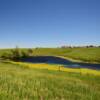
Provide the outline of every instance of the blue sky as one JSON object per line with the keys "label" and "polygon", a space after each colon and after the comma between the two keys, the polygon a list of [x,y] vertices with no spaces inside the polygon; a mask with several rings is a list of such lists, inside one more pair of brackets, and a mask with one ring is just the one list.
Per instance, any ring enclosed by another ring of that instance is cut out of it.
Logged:
{"label": "blue sky", "polygon": [[99,45],[100,43],[100,0],[0,0],[0,48],[5,48],[14,47],[17,45],[20,47],[55,47],[63,45],[90,45],[88,44]]}

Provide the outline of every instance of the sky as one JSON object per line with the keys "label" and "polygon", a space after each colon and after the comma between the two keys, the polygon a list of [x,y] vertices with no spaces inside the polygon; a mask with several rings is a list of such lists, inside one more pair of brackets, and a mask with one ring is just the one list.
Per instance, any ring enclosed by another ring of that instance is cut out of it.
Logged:
{"label": "sky", "polygon": [[11,48],[16,47],[16,45],[23,48],[30,47],[58,47],[64,45],[91,45],[89,44],[96,45],[100,45],[100,0],[0,0],[0,48]]}

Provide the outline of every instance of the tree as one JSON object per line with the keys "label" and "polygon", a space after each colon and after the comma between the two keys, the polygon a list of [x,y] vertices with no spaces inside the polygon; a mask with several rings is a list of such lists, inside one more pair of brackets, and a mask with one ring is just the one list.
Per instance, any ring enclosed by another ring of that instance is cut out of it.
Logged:
{"label": "tree", "polygon": [[12,49],[13,59],[17,60],[22,57],[21,51],[18,47],[17,45],[16,47],[13,51]]}
{"label": "tree", "polygon": [[31,56],[33,55],[33,50],[32,49],[28,49],[28,55]]}
{"label": "tree", "polygon": [[23,58],[28,57],[28,52],[26,51],[22,51],[21,53]]}

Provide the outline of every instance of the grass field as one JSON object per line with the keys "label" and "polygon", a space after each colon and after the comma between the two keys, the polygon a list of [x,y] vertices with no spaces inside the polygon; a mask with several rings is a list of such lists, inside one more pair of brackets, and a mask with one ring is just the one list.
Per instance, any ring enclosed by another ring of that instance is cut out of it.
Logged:
{"label": "grass field", "polygon": [[[33,49],[33,56],[37,56],[44,55],[42,56],[48,55],[46,56],[50,55],[55,56],[60,56],[68,58],[66,59],[71,59],[85,62],[96,63],[100,63],[100,48],[98,47],[99,48],[93,47],[95,48],[41,48]],[[11,49],[1,49],[0,52],[0,57],[3,53],[8,52],[9,54],[10,50]],[[27,51],[27,49],[20,49],[23,51]]]}
{"label": "grass field", "polygon": [[[0,65],[0,100],[100,100],[100,76],[97,75],[83,74],[78,73],[54,70],[44,69],[37,69],[32,66],[32,68],[26,67],[25,66],[25,65],[18,64],[4,63],[1,62]],[[41,67],[43,66],[45,65],[41,65]]]}

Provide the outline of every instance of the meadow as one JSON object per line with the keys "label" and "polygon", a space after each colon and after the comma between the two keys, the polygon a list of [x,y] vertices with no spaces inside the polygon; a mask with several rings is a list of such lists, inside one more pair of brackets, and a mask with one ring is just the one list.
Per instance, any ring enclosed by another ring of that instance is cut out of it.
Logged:
{"label": "meadow", "polygon": [[[13,62],[0,62],[0,100],[99,100],[100,98],[100,77],[99,75],[87,74],[78,73],[74,72],[62,71],[51,69],[47,69],[46,65],[46,66],[41,64],[41,69],[39,64],[37,68],[36,68],[33,66],[31,64],[29,68],[25,63],[25,65],[21,63],[22,64],[20,64]],[[48,67],[52,66],[54,67],[56,65],[49,65]],[[42,68],[42,66],[45,66],[46,68]]]}
{"label": "meadow", "polygon": [[[4,59],[2,60],[1,58],[0,63],[0,100],[100,100],[100,70],[95,70],[83,68],[65,68],[61,65],[53,64],[37,63],[35,64],[29,63],[15,62],[10,60]],[[100,63],[100,48],[93,47],[91,48],[37,48],[31,49],[32,56],[57,56],[74,61],[84,62],[93,63]],[[13,49],[0,49],[0,57],[4,56],[12,56],[11,54]],[[28,49],[22,48],[24,49],[17,49],[19,50],[25,54],[25,53],[28,54]]]}

